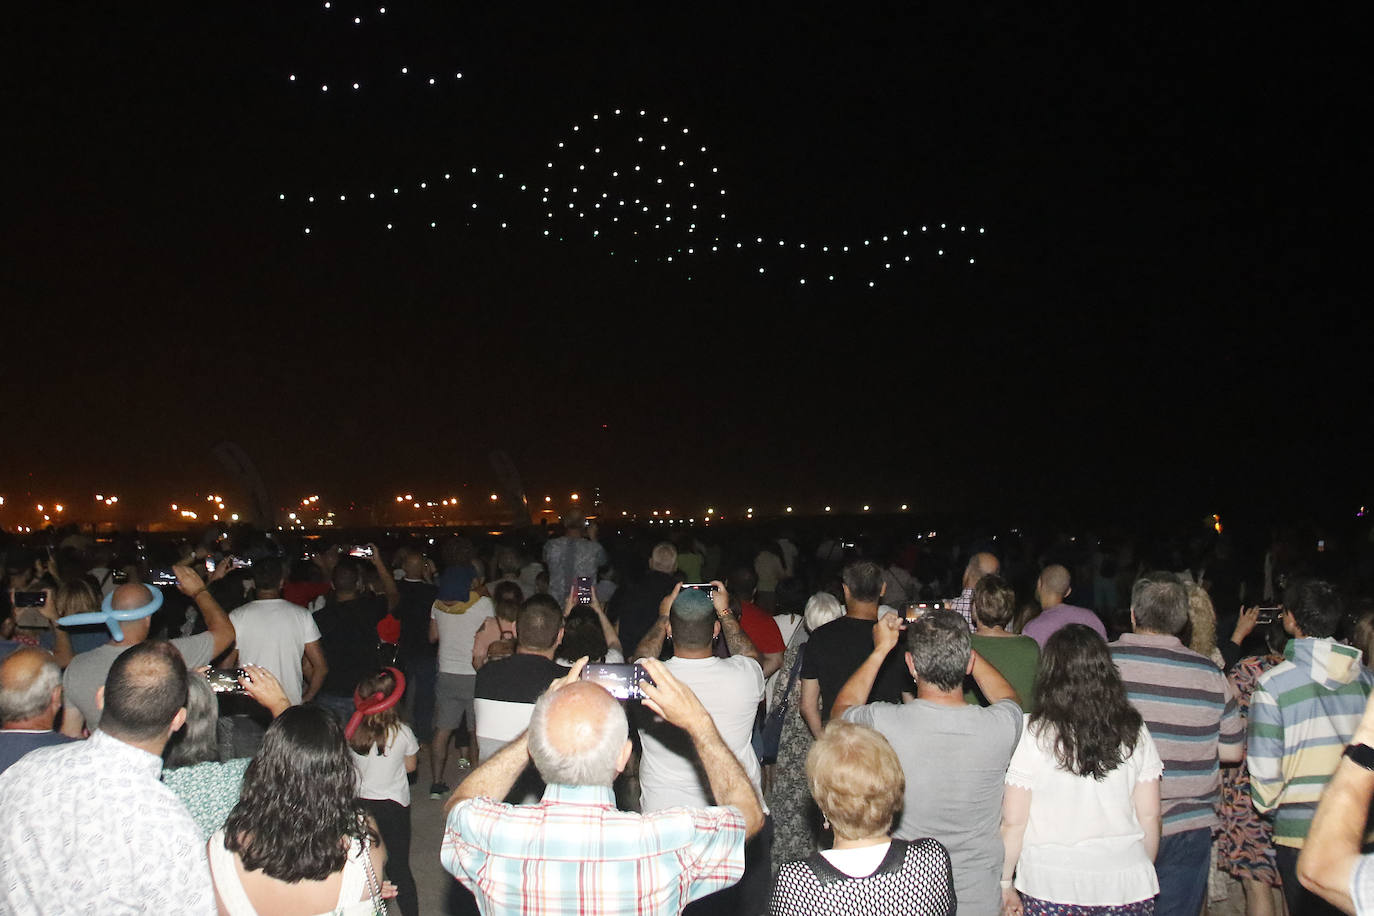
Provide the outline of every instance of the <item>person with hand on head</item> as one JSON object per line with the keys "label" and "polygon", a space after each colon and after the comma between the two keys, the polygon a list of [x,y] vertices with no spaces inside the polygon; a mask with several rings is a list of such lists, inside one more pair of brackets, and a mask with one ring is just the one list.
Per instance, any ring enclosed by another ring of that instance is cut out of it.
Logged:
{"label": "person with hand on head", "polygon": [[[640,681],[644,707],[685,731],[707,776],[716,807],[671,809],[649,814],[617,811],[611,785],[633,752],[624,707],[601,685],[579,679],[586,660],[581,659],[537,701],[528,731],[474,770],[446,802],[447,822],[441,853],[442,865],[475,894],[483,914],[508,914],[634,916],[678,914],[688,902],[739,881],[744,869],[744,844],[763,826],[763,813],[749,780],[697,697],[656,658],[641,662],[652,682]],[[510,805],[501,802],[531,760],[548,786],[539,805]]]}
{"label": "person with hand on head", "polygon": [[313,614],[327,668],[314,702],[330,710],[345,724],[354,710],[353,693],[359,682],[376,668],[377,662],[377,624],[398,606],[400,595],[396,582],[375,544],[368,544],[371,565],[376,572],[383,594],[373,594],[363,589],[363,562],[352,557],[341,558],[335,567],[332,578],[333,588],[324,605]]}
{"label": "person with hand on head", "polygon": [[[764,693],[764,679],[756,651],[731,610],[731,595],[718,580],[709,590],[677,587],[662,602],[660,621],[654,625],[636,650],[637,657],[657,659],[665,639],[671,638],[672,656],[662,664],[699,699],[748,777],[753,791],[762,799],[760,762],[751,744],[756,713]],[[642,748],[640,764],[641,810],[647,813],[678,807],[704,807],[711,804],[711,787],[704,781],[694,746],[682,729],[662,718],[643,716],[638,722]],[[745,848],[746,874],[738,884],[693,904],[687,912],[758,913],[765,908],[771,882],[770,857],[772,822],[765,809],[765,826]],[[713,654],[713,640],[722,632],[732,654],[726,659]]]}
{"label": "person with hand on head", "polygon": [[0,661],[0,774],[29,751],[75,740],[52,730],[55,718],[62,705],[61,671],[51,654],[44,649],[25,647],[15,651]]}
{"label": "person with hand on head", "polygon": [[610,622],[595,589],[591,591],[589,603],[579,603],[578,590],[574,587],[564,604],[564,632],[555,655],[557,663],[566,667],[576,658],[587,656],[591,662],[623,663],[625,659],[622,646],[615,628]]}
{"label": "person with hand on head", "polygon": [[[950,610],[933,610],[908,624],[893,614],[885,615],[871,627],[872,651],[838,693],[831,716],[876,729],[892,745],[902,766],[907,786],[902,813],[894,835],[906,841],[932,836],[949,850],[961,913],[996,913],[1001,896],[998,886],[1003,853],[999,829],[1005,771],[1021,733],[1023,715],[1013,688],[1001,674],[971,648],[971,636],[964,618]],[[909,703],[866,702],[878,674],[905,634],[904,662],[916,684],[916,698]],[[970,674],[990,706],[967,705],[963,694],[964,680]]]}
{"label": "person with hand on head", "polygon": [[0,883],[0,913],[145,912],[204,916],[215,907],[203,837],[184,805],[159,779],[163,751],[171,735],[184,726],[187,697],[186,667],[178,650],[167,642],[141,641],[117,654],[95,699],[104,712],[90,739],[31,751],[0,776],[0,855],[4,876]]}
{"label": "person with hand on head", "polygon": [[[184,803],[206,839],[222,826],[239,797],[242,778],[250,759],[246,756],[232,757],[232,748],[220,746],[218,740],[219,702],[207,676],[210,668],[197,668],[188,672],[187,724],[167,742],[162,779]],[[280,685],[267,669],[257,666],[246,666],[238,680],[239,690],[259,703],[274,718],[290,706]]]}
{"label": "person with hand on head", "polygon": [[[96,701],[97,691],[104,682],[114,662],[124,651],[149,639],[151,616],[120,622],[121,637],[95,649],[77,655],[67,667],[63,676],[64,704],[61,731],[71,737],[81,737],[84,729],[94,730],[100,725],[101,711]],[[186,565],[173,566],[179,591],[190,597],[204,619],[207,631],[192,636],[175,638],[170,641],[186,664],[195,667],[204,666],[230,649],[236,639],[235,626],[209,591],[199,574]],[[127,583],[116,588],[107,599],[114,611],[134,611],[150,607],[161,600],[154,587],[138,583]]]}

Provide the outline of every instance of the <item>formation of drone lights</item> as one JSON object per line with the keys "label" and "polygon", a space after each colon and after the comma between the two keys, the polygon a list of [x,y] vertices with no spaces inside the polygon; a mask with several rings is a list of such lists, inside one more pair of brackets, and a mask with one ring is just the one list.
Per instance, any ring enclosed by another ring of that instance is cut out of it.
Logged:
{"label": "formation of drone lights", "polygon": [[[798,285],[856,277],[869,288],[875,288],[883,274],[933,260],[953,260],[955,240],[986,236],[986,227],[937,223],[906,227],[851,240],[802,240],[721,234],[720,225],[730,220],[723,202],[730,194],[719,178],[720,169],[706,158],[710,148],[703,144],[679,151],[668,143],[691,135],[691,128],[674,125],[670,116],[614,109],[605,117],[593,112],[592,125],[625,125],[612,130],[584,129],[579,122],[570,126],[571,139],[558,140],[544,182],[516,182],[503,171],[467,166],[385,187],[293,195],[278,193],[279,203],[300,203],[313,216],[328,216],[331,207],[358,205],[374,208],[373,224],[388,233],[402,223],[389,204],[422,199],[432,207],[455,203],[467,212],[499,209],[477,198],[491,196],[492,181],[509,189],[505,195],[528,201],[524,220],[514,213],[492,215],[492,225],[501,232],[520,222],[551,241],[579,240],[603,245],[611,256],[628,255],[633,262],[688,263],[729,258],[746,260],[759,275],[778,274],[778,258],[789,255]],[[438,230],[439,218],[409,222]],[[972,266],[976,256],[957,256]]]}
{"label": "formation of drone lights", "polygon": [[[505,171],[468,166],[378,187],[276,195],[280,204],[300,209],[302,235],[316,237],[318,227],[345,208],[366,207],[363,225],[383,234],[411,228],[431,232],[480,221],[494,232],[522,229],[551,242],[581,241],[601,246],[609,256],[688,269],[707,264],[731,264],[761,278],[784,277],[801,287],[851,282],[872,290],[904,270],[931,262],[977,263],[969,243],[986,232],[985,228],[943,223],[901,227],[847,240],[766,238],[734,227],[725,203],[733,198],[711,156],[711,146],[671,115],[642,108],[611,108],[570,124],[545,157],[537,177],[508,178]],[[370,79],[287,72],[286,82],[326,94],[332,89],[355,93],[417,85],[432,87],[464,80],[462,70],[418,69],[397,60],[387,75]],[[324,1],[322,12],[346,29],[387,20],[385,5],[355,16]]]}

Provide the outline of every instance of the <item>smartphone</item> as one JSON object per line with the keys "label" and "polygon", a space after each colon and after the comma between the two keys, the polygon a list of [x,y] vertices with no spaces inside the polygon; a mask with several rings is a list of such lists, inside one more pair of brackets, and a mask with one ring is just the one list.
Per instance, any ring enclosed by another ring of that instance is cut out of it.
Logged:
{"label": "smartphone", "polygon": [[17,608],[36,608],[45,606],[47,602],[47,593],[44,591],[17,591],[14,595],[14,606]]}
{"label": "smartphone", "polygon": [[703,590],[712,595],[716,589],[716,585],[709,583],[704,583],[686,584],[686,583],[682,585],[682,589],[694,589]]}
{"label": "smartphone", "polygon": [[349,556],[357,558],[373,558],[374,552],[370,546],[365,545],[351,545],[342,549]]}
{"label": "smartphone", "polygon": [[907,622],[915,621],[931,611],[942,610],[945,606],[943,602],[937,601],[931,601],[927,602],[909,602],[905,605],[904,612],[904,617]]}
{"label": "smartphone", "polygon": [[592,578],[583,576],[576,579],[576,600],[579,605],[591,605],[593,594],[593,582]]}
{"label": "smartphone", "polygon": [[171,568],[157,568],[148,570],[149,580],[147,584],[155,586],[175,586],[179,583],[175,573]]}
{"label": "smartphone", "polygon": [[1271,607],[1261,607],[1257,609],[1259,613],[1257,621],[1258,625],[1266,625],[1271,624],[1277,620],[1282,615],[1283,609],[1277,606]]}
{"label": "smartphone", "polygon": [[583,669],[580,676],[582,680],[588,680],[600,685],[619,700],[642,700],[644,695],[639,686],[640,681],[653,682],[642,665],[635,663],[589,663]]}
{"label": "smartphone", "polygon": [[40,609],[32,607],[26,608],[17,608],[15,614],[16,625],[21,628],[38,629],[48,629],[51,625],[52,621],[42,613]]}
{"label": "smartphone", "polygon": [[206,671],[206,677],[214,693],[246,693],[244,687],[239,683],[239,679],[247,676],[245,669],[241,668],[224,669],[220,668],[212,668]]}

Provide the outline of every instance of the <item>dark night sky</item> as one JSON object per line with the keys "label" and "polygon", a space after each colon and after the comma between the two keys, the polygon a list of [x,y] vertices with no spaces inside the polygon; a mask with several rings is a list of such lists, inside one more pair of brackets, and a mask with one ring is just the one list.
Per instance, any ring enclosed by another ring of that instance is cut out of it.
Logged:
{"label": "dark night sky", "polygon": [[[599,487],[635,505],[903,501],[940,509],[1217,507],[1334,508],[1369,500],[1363,358],[1369,331],[1346,281],[1352,239],[1358,56],[1343,49],[1342,26],[1126,6],[1107,11],[1043,13],[1013,3],[753,5],[755,11],[635,4],[414,4],[290,3],[134,4],[49,2],[25,7],[5,58],[9,166],[3,290],[7,307],[6,426],[24,433],[0,454],[0,494],[59,495],[117,488],[133,501],[225,485],[208,447],[226,437],[244,446],[283,503],[308,492],[365,500],[396,492],[490,487],[489,450],[506,448],[534,491]],[[619,106],[669,114],[709,147],[728,189],[731,232],[775,238],[860,238],[926,222],[987,226],[973,267],[926,258],[868,291],[858,280],[826,289],[794,282],[811,265],[795,250],[762,278],[737,256],[696,268],[618,260],[598,241],[543,238],[540,208],[490,183],[495,170],[535,183],[571,124]],[[388,203],[391,234],[357,209],[302,210],[300,195],[406,184],[473,164],[483,170],[462,192]],[[400,65],[453,76],[436,87],[395,78]],[[482,194],[480,218],[459,201]]]}

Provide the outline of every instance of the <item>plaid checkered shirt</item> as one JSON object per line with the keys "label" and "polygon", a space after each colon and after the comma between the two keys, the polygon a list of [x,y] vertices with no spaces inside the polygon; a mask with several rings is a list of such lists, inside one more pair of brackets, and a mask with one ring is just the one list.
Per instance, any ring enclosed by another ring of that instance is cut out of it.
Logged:
{"label": "plaid checkered shirt", "polygon": [[645,815],[617,810],[611,787],[550,785],[538,805],[510,805],[482,797],[462,801],[449,813],[440,856],[443,866],[474,893],[483,916],[518,913],[533,916],[622,916],[676,916],[688,902],[737,882],[744,872],[744,817],[733,807],[671,808]]}
{"label": "plaid checkered shirt", "polygon": [[975,629],[971,611],[973,590],[972,588],[965,588],[959,596],[949,600],[948,605],[949,608],[961,614],[967,622],[971,630]]}

